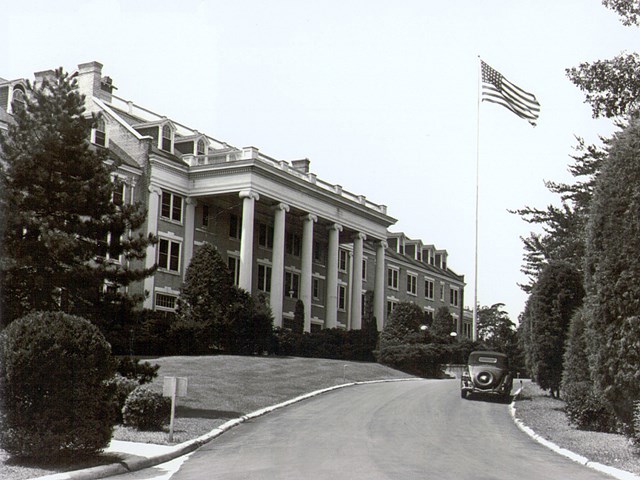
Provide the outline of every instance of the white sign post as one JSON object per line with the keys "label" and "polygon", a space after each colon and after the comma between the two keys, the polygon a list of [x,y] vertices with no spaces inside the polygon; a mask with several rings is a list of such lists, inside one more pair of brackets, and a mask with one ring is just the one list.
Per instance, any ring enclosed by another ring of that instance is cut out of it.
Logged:
{"label": "white sign post", "polygon": [[171,412],[170,421],[169,442],[173,441],[176,397],[183,397],[187,395],[187,387],[188,381],[187,377],[164,377],[163,392],[163,396],[171,398]]}

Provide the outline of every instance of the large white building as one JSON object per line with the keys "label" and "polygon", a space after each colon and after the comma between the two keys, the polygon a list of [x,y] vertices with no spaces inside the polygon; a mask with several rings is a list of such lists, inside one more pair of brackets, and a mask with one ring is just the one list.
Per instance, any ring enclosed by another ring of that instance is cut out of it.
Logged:
{"label": "large white building", "polygon": [[[471,326],[463,315],[464,277],[455,273],[447,266],[447,252],[388,230],[395,222],[384,205],[319,178],[311,171],[308,159],[287,161],[269,157],[254,147],[236,148],[115,95],[112,79],[103,75],[100,62],[80,64],[74,73],[80,92],[85,95],[87,112],[97,116],[98,121],[90,140],[98,148],[108,149],[110,158],[119,162],[117,174],[124,182],[116,201],[145,203],[148,212],[146,230],[160,238],[156,245],[147,248],[146,266],[159,265],[156,273],[138,285],[129,286],[133,293],[146,292],[145,308],[173,311],[188,264],[196,249],[206,242],[213,244],[226,260],[237,284],[249,292],[263,291],[269,300],[276,326],[285,326],[292,319],[295,302],[299,297],[305,305],[305,331],[338,327],[357,330],[361,327],[364,294],[373,291],[374,313],[380,330],[397,302],[410,301],[421,305],[428,315],[444,305],[449,308],[455,320],[452,330],[465,337],[471,337]],[[19,101],[26,92],[24,80],[0,80],[0,127],[10,121],[13,102]],[[52,72],[35,73],[36,83]]]}

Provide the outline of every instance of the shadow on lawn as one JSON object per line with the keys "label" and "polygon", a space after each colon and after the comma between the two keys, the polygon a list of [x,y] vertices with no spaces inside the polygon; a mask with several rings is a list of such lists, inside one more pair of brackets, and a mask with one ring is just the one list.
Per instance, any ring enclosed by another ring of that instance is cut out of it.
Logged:
{"label": "shadow on lawn", "polygon": [[241,412],[207,409],[201,409],[182,406],[176,406],[176,416],[183,418],[195,418],[218,419],[230,419],[240,417],[245,414]]}

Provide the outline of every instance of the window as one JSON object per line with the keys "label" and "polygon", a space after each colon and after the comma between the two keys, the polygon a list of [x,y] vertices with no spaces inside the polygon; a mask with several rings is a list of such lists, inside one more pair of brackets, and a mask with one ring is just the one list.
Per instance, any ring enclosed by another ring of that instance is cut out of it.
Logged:
{"label": "window", "polygon": [[259,226],[259,230],[258,243],[260,247],[271,249],[273,248],[273,241],[274,231],[273,226],[261,223]]}
{"label": "window", "polygon": [[106,145],[106,129],[105,122],[103,117],[98,117],[96,120],[95,126],[93,130],[93,143],[97,145],[105,147]]}
{"label": "window", "polygon": [[300,279],[299,274],[292,272],[285,272],[285,294],[291,298],[299,298],[299,283]]}
{"label": "window", "polygon": [[314,300],[319,301],[321,298],[322,293],[321,288],[321,280],[317,278],[313,278],[312,281],[312,295]]}
{"label": "window", "polygon": [[399,276],[399,270],[395,268],[388,268],[387,272],[388,278],[388,284],[387,282],[388,287],[393,289],[398,290]]}
{"label": "window", "polygon": [[292,233],[288,233],[287,235],[286,248],[286,252],[291,255],[300,256],[301,252],[301,238],[298,234]]}
{"label": "window", "polygon": [[180,253],[181,243],[166,239],[159,239],[158,268],[174,272],[179,272],[180,262]]}
{"label": "window", "polygon": [[451,287],[449,291],[450,293],[450,304],[453,306],[458,306],[459,302],[459,290],[456,288]]}
{"label": "window", "polygon": [[228,268],[233,280],[234,285],[239,285],[239,281],[240,259],[236,257],[230,256],[228,258]]}
{"label": "window", "polygon": [[168,125],[164,125],[162,129],[162,138],[161,149],[171,153],[172,150],[172,131],[170,126]]}
{"label": "window", "polygon": [[208,227],[209,223],[209,206],[207,205],[203,205],[202,212],[202,226],[204,227]]}
{"label": "window", "polygon": [[339,250],[339,271],[343,272],[347,272],[348,258],[348,252],[345,250],[340,249],[342,250]]}
{"label": "window", "polygon": [[201,140],[198,140],[196,148],[196,154],[199,155],[204,155],[206,154],[205,143],[203,139],[199,139]]}
{"label": "window", "polygon": [[114,205],[122,206],[124,204],[125,192],[125,183],[117,177],[114,181],[113,200]]}
{"label": "window", "polygon": [[324,250],[323,245],[322,243],[318,241],[314,241],[313,254],[313,258],[316,263],[323,264],[324,262]]}
{"label": "window", "polygon": [[157,309],[166,310],[171,310],[171,311],[175,310],[176,304],[176,296],[159,293],[156,293],[156,297],[155,304]]}
{"label": "window", "polygon": [[390,316],[393,312],[397,304],[397,302],[390,300],[388,300],[387,303],[387,308],[386,310],[387,316]]}
{"label": "window", "polygon": [[363,257],[362,264],[362,279],[365,280],[366,280],[367,276],[367,260],[364,258]]}
{"label": "window", "polygon": [[229,237],[235,239],[240,239],[240,224],[238,216],[235,214],[230,214],[229,219]]}
{"label": "window", "polygon": [[338,285],[338,309],[341,311],[346,311],[346,301],[347,291],[346,286],[342,285]]}
{"label": "window", "polygon": [[25,99],[25,92],[21,86],[15,86],[13,91],[11,107],[12,107],[12,112],[16,112],[24,109],[26,104]]}
{"label": "window", "polygon": [[417,295],[417,279],[418,281],[417,275],[409,273],[407,275],[407,293],[408,293],[412,295]]}
{"label": "window", "polygon": [[425,278],[425,298],[432,300],[434,299],[434,283],[433,279]]}
{"label": "window", "polygon": [[167,192],[163,192],[162,194],[161,217],[167,219],[178,222],[182,222],[182,203],[183,199],[178,195]]}
{"label": "window", "polygon": [[445,298],[445,288],[444,283],[441,282],[440,287],[440,301],[444,302]]}
{"label": "window", "polygon": [[431,325],[433,323],[434,317],[434,312],[431,310],[426,310],[425,313],[425,322],[427,325]]}
{"label": "window", "polygon": [[258,290],[265,292],[271,292],[271,277],[272,269],[270,266],[262,264],[258,264]]}

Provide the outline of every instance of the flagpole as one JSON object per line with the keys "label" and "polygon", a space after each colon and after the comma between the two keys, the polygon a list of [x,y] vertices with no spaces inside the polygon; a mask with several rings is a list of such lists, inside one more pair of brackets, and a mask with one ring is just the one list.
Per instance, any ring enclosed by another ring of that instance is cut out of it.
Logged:
{"label": "flagpole", "polygon": [[472,337],[472,341],[477,341],[478,311],[478,250],[479,228],[479,180],[480,136],[480,114],[481,92],[481,67],[480,56],[478,56],[478,61],[477,104],[477,122],[476,135],[477,139],[476,150],[476,185],[475,208],[475,259],[474,282],[474,303],[473,314]]}

